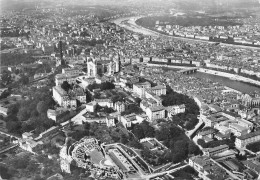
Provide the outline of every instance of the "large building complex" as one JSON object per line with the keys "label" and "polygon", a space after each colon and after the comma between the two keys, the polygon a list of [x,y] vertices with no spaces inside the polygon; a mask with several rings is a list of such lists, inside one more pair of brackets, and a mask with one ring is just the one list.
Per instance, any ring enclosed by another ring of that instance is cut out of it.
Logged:
{"label": "large building complex", "polygon": [[56,86],[54,87],[53,88],[53,99],[61,106],[66,107],[64,108],[71,107],[77,107],[77,101],[79,101],[81,103],[86,103],[86,97],[85,93],[82,88],[75,87],[71,90],[68,91],[68,92],[64,90],[61,86]]}
{"label": "large building complex", "polygon": [[258,94],[248,95],[250,94],[244,94],[239,98],[241,98],[243,105],[247,106],[248,107],[260,107],[260,95]]}
{"label": "large building complex", "polygon": [[257,131],[247,134],[237,137],[235,143],[236,147],[241,148],[243,148],[247,145],[251,143],[253,143],[259,141],[260,141],[260,131]]}
{"label": "large building complex", "polygon": [[98,60],[94,58],[88,58],[87,60],[88,76],[91,77],[96,77],[98,75],[112,75],[120,71],[120,63],[118,59],[116,60]]}
{"label": "large building complex", "polygon": [[195,169],[199,174],[199,177],[203,179],[204,180],[210,180],[214,179],[219,180],[225,180],[229,178],[229,176],[225,170],[217,164],[210,158],[206,156],[194,156],[196,157],[191,157],[189,160],[189,165]]}

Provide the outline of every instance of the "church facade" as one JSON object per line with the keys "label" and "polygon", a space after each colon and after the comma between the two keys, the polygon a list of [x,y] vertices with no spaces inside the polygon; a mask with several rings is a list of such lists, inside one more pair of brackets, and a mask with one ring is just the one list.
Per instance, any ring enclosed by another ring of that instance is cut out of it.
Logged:
{"label": "church facade", "polygon": [[111,75],[120,71],[120,64],[119,59],[113,60],[99,60],[92,58],[88,58],[87,61],[87,68],[88,76],[91,77],[95,77],[99,75],[99,76],[106,75],[110,76]]}

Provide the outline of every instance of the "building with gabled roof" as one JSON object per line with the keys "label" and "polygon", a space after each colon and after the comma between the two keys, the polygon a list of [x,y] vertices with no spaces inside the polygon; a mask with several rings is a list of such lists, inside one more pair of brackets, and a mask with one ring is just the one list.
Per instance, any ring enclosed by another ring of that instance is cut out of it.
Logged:
{"label": "building with gabled roof", "polygon": [[240,136],[236,138],[235,143],[236,147],[239,148],[243,148],[247,145],[251,143],[257,142],[260,141],[260,131],[256,131],[254,132]]}
{"label": "building with gabled roof", "polygon": [[189,159],[189,165],[195,169],[198,173],[198,176],[204,180],[225,180],[229,178],[229,176],[227,172],[220,166],[214,161],[209,157],[205,156],[194,156]]}

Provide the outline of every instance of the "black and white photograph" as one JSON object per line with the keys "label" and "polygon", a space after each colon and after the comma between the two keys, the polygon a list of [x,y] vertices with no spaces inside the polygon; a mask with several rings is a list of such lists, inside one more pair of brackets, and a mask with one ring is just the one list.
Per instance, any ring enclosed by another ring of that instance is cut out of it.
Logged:
{"label": "black and white photograph", "polygon": [[260,0],[0,0],[0,180],[260,180]]}

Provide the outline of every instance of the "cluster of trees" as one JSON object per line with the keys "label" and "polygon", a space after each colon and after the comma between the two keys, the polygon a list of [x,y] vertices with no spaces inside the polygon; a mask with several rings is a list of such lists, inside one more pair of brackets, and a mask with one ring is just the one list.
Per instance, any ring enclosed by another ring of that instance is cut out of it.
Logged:
{"label": "cluster of trees", "polygon": [[188,166],[185,167],[179,170],[172,173],[173,174],[170,174],[174,176],[176,180],[190,179],[194,179],[194,176],[198,176],[198,174],[192,167]]}
{"label": "cluster of trees", "polygon": [[144,160],[148,163],[154,166],[159,166],[163,164],[167,163],[172,159],[168,158],[170,157],[170,151],[168,150],[169,151],[164,151],[164,153],[163,154],[158,152],[159,151],[152,151],[146,147],[145,146],[141,152],[141,155]]}
{"label": "cluster of trees", "polygon": [[34,74],[43,73],[50,73],[52,69],[51,70],[51,66],[47,63],[42,63],[44,64],[39,64],[36,69],[34,73]]}
{"label": "cluster of trees", "polygon": [[10,88],[14,87],[15,88],[20,86],[18,85],[27,85],[29,82],[29,75],[21,74],[20,73],[20,77],[19,81],[15,81],[14,83],[12,75],[13,74],[9,71],[3,71],[1,78],[2,81],[1,81],[0,85],[4,87],[8,87]]}
{"label": "cluster of trees", "polygon": [[2,73],[1,78],[1,86],[4,87],[11,83],[12,82],[12,78],[11,73],[12,72],[4,70]]}
{"label": "cluster of trees", "polygon": [[199,108],[195,101],[189,97],[185,95],[175,92],[174,92],[170,86],[167,86],[166,95],[162,95],[161,97],[163,101],[162,102],[163,106],[168,106],[185,104],[185,113],[174,115],[176,116],[173,116],[172,120],[174,123],[179,125],[189,130],[193,129],[197,124],[198,122],[197,116],[199,115]]}
{"label": "cluster of trees", "polygon": [[[40,173],[41,175],[41,170],[40,165],[37,159],[33,158],[34,157],[29,154],[25,153],[27,154],[20,154],[10,158],[8,158],[4,161],[6,165],[7,166],[0,166],[0,173],[3,179],[10,179],[13,177],[21,177],[28,178],[37,179],[36,176],[38,173],[38,177]],[[49,176],[45,176],[46,179]],[[44,159],[47,160],[48,158]]]}
{"label": "cluster of trees", "polygon": [[[21,71],[18,69],[15,70],[13,74],[9,71],[4,70],[2,73],[1,77],[2,81],[1,80],[1,85],[5,87],[5,86],[14,87],[19,87],[19,85],[27,85],[29,82],[31,77],[32,80],[33,78],[33,76],[38,73],[47,73],[51,72],[51,68],[49,64],[40,64],[36,66],[38,67],[27,67],[22,71]],[[20,77],[19,81],[14,82],[13,79],[12,74],[13,76],[15,74],[20,76]],[[27,63],[34,61],[33,57],[32,60]]]}
{"label": "cluster of trees", "polygon": [[194,127],[198,124],[199,120],[198,120],[197,116],[196,116],[192,114],[185,114],[181,113],[183,114],[178,114],[172,117],[172,121],[177,124],[180,125],[180,126],[186,128],[184,129],[190,130],[194,129]]}
{"label": "cluster of trees", "polygon": [[153,127],[148,123],[150,122],[144,121],[142,123],[133,125],[133,127],[132,131],[135,136],[139,139],[142,139],[146,137],[154,137],[155,131]]}
{"label": "cluster of trees", "polygon": [[260,142],[256,142],[254,143],[248,144],[246,147],[247,149],[253,152],[255,152],[255,153],[260,151]]}
{"label": "cluster of trees", "polygon": [[8,167],[7,167],[2,164],[0,164],[0,177],[4,179],[11,179],[12,175],[11,172],[8,171]]}
{"label": "cluster of trees", "polygon": [[[12,157],[9,157],[3,161],[5,165],[5,166],[0,165],[0,174],[2,178],[7,177],[4,179],[10,179],[12,178],[17,179],[18,177],[22,177],[26,179],[40,180],[44,180],[53,175],[57,173],[62,173],[60,167],[59,162],[56,158],[50,159],[49,159],[47,155],[41,154],[36,155],[32,155],[28,153],[21,153],[17,155]],[[81,179],[78,176],[79,174],[75,172],[72,166],[72,176],[75,173],[77,179]],[[68,178],[69,177],[65,175],[64,179]]]}
{"label": "cluster of trees", "polygon": [[160,161],[166,162],[171,161],[175,163],[180,162],[187,158],[188,156],[193,154],[196,155],[200,154],[201,152],[198,146],[197,146],[185,135],[184,131],[183,131],[173,123],[171,122],[162,122],[159,124],[159,128],[155,130],[148,122],[145,121],[137,125],[134,126],[132,131],[135,136],[139,139],[141,139],[147,137],[154,137],[158,139],[159,141],[163,141],[163,144],[167,146],[170,150],[170,153],[166,153],[162,156],[161,157]]}
{"label": "cluster of trees", "polygon": [[1,54],[1,66],[12,66],[22,64],[20,63],[28,64],[32,63],[36,61],[37,60],[33,58],[31,54],[27,53],[22,53],[24,54],[18,53],[5,53]]}
{"label": "cluster of trees", "polygon": [[88,86],[87,88],[91,91],[93,91],[93,89],[99,89],[103,91],[103,90],[114,89],[115,87],[115,85],[111,82],[104,82],[100,84],[98,84],[94,83],[89,85]]}
{"label": "cluster of trees", "polygon": [[127,115],[132,113],[139,114],[143,113],[143,111],[138,104],[129,104],[131,105],[127,106],[125,111],[121,113],[122,116]]}
{"label": "cluster of trees", "polygon": [[60,148],[59,148],[54,145],[50,143],[44,143],[43,145],[39,145],[34,148],[33,151],[37,153],[38,154],[43,154],[44,151],[44,154],[57,155],[59,154],[60,150]]}
{"label": "cluster of trees", "polygon": [[112,96],[111,99],[113,102],[114,103],[118,101],[124,101],[125,97],[125,96],[119,93],[117,94]]}
{"label": "cluster of trees", "polygon": [[61,84],[61,88],[65,90],[67,93],[71,88],[72,90],[72,85],[71,85],[66,81],[65,81]]}
{"label": "cluster of trees", "polygon": [[184,131],[183,131],[177,126],[173,123],[171,122],[167,122],[165,123],[161,123],[160,129],[155,131],[155,136],[159,141],[163,141],[163,142],[171,151],[171,160],[175,163],[179,162],[185,159],[190,155],[197,155],[201,153],[201,152],[198,146],[186,136]]}
{"label": "cluster of trees", "polygon": [[96,109],[97,112],[104,112],[108,114],[115,112],[116,111],[112,108],[108,107],[107,106],[103,107],[97,104]]}
{"label": "cluster of trees", "polygon": [[45,88],[37,89],[36,92],[32,92],[31,96],[29,99],[23,100],[11,106],[8,110],[8,116],[4,118],[7,124],[6,125],[9,132],[14,133],[19,135],[24,132],[29,132],[27,131],[35,130],[35,133],[38,134],[49,128],[54,125],[54,121],[51,120],[47,118],[47,112],[48,108],[53,108],[55,104],[55,103],[51,97],[51,93],[47,87],[43,87]]}
{"label": "cluster of trees", "polygon": [[85,122],[83,125],[84,128],[80,130],[74,130],[72,126],[72,128],[70,132],[68,132],[68,136],[77,141],[86,136],[94,136],[102,142],[111,143],[119,142],[123,144],[127,144],[128,145],[136,148],[140,148],[141,146],[137,139],[130,133],[124,129],[125,128],[119,126],[117,127],[108,127],[104,125],[101,125],[95,122],[91,123],[89,123]]}
{"label": "cluster of trees", "polygon": [[11,89],[9,89],[5,91],[0,95],[0,100],[5,98],[9,96],[11,91]]}

